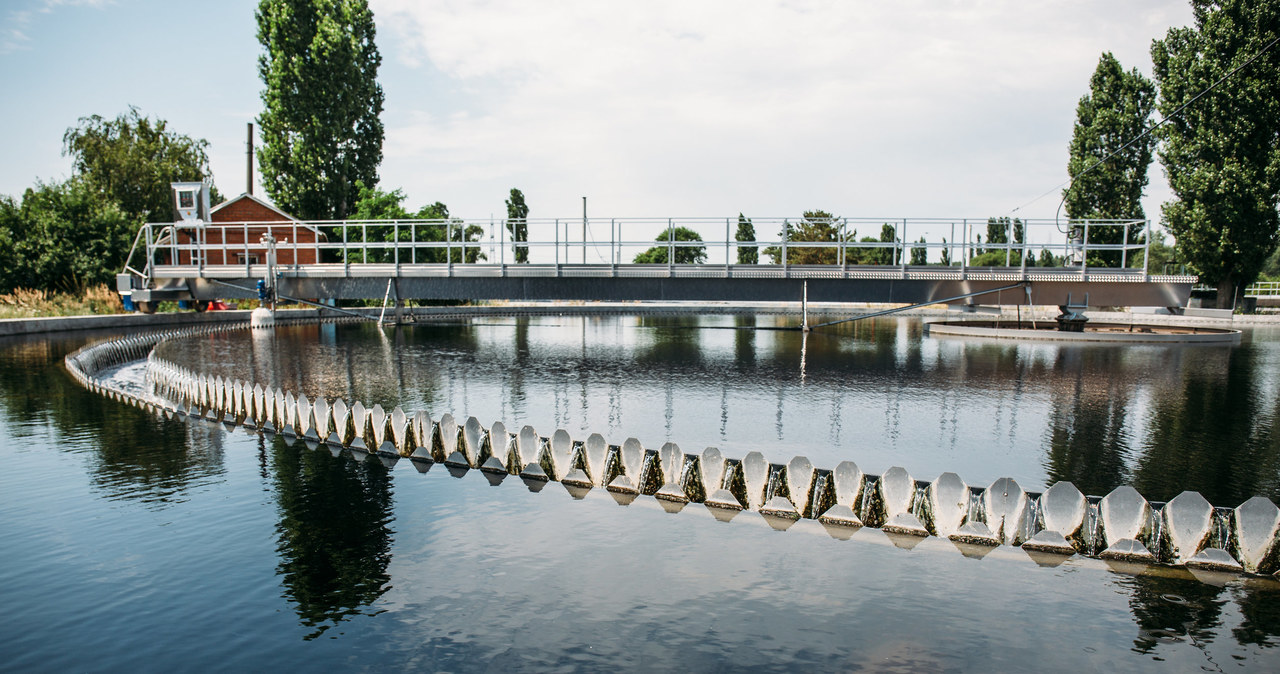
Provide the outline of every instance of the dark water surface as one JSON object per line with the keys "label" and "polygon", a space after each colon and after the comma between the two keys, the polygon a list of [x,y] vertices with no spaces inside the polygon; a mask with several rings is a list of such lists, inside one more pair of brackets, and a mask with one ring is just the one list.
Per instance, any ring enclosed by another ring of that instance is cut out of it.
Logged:
{"label": "dark water surface", "polygon": [[[1018,548],[964,549],[937,539],[898,539],[864,528],[845,541],[809,520],[780,533],[749,511],[722,523],[696,503],[673,515],[646,496],[623,508],[600,489],[577,501],[557,482],[534,494],[518,477],[493,485],[476,470],[456,478],[443,466],[366,461],[202,422],[164,421],[81,390],[61,369],[61,358],[83,338],[0,341],[0,617],[0,669],[22,671],[325,670],[659,670],[1082,671],[1280,670],[1280,591],[1272,581],[1051,558],[1035,560]],[[380,336],[365,326],[294,327],[266,340],[226,334],[173,345],[168,357],[219,354],[221,368],[296,389],[535,426],[540,431],[601,432],[614,443],[632,434],[653,447],[669,437],[691,452],[713,443],[733,457],[758,448],[775,461],[802,452],[824,467],[850,457],[872,473],[898,463],[925,480],[952,469],[974,484],[1008,473],[1033,489],[1063,477],[1094,493],[1131,481],[1152,498],[1195,487],[1218,504],[1276,490],[1277,334],[1254,332],[1236,349],[1074,348],[922,339],[917,321],[889,321],[807,341],[801,373],[799,334],[690,329],[687,319],[562,319],[413,328]]]}

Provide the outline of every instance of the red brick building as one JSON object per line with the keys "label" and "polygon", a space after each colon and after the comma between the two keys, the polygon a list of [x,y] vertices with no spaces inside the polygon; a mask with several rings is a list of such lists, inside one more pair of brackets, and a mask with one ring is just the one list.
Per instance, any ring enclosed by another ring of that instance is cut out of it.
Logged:
{"label": "red brick building", "polygon": [[[319,249],[315,244],[326,241],[326,236],[315,227],[304,223],[266,202],[246,193],[223,202],[210,210],[210,222],[200,226],[184,226],[178,222],[177,240],[181,244],[195,243],[203,230],[204,265],[234,265],[266,263],[266,247],[259,242],[268,231],[276,239],[277,265],[313,264],[319,261]],[[179,250],[179,264],[191,264],[191,250]]]}

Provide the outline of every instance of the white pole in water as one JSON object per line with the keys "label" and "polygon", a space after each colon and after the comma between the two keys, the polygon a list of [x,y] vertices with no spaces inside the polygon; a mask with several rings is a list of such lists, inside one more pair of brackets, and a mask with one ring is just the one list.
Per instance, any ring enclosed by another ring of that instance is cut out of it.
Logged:
{"label": "white pole in water", "polygon": [[384,296],[384,300],[378,321],[378,323],[381,327],[384,321],[393,279],[389,278],[387,283],[387,287]]}
{"label": "white pole in water", "polygon": [[806,333],[810,331],[809,323],[807,317],[807,280],[804,280],[802,287],[802,331]]}

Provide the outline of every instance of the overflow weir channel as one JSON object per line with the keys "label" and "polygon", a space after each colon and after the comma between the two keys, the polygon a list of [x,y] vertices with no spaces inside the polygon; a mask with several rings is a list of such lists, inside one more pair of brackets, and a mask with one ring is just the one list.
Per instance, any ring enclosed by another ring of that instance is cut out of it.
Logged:
{"label": "overflow weir channel", "polygon": [[[710,447],[698,454],[687,454],[671,441],[654,451],[632,437],[616,446],[597,433],[579,440],[560,429],[547,438],[528,425],[513,433],[500,422],[486,426],[473,416],[461,422],[448,413],[434,420],[425,413],[317,398],[239,380],[211,377],[157,357],[155,347],[164,341],[221,331],[256,329],[246,323],[159,332],[91,344],[65,357],[65,365],[81,386],[161,416],[204,420],[283,436],[288,440],[393,462],[408,457],[422,470],[440,462],[457,476],[476,468],[493,482],[517,475],[536,492],[551,480],[561,482],[572,495],[603,487],[623,504],[650,495],[672,511],[700,502],[723,520],[743,510],[757,511],[775,528],[784,529],[801,518],[816,519],[838,538],[866,525],[909,540],[933,536],[976,547],[1018,546],[1032,554],[1065,558],[1078,554],[1107,560],[1176,566],[1218,572],[1270,575],[1280,572],[1280,507],[1258,495],[1233,508],[1215,507],[1197,492],[1184,492],[1164,503],[1150,502],[1128,485],[1101,496],[1085,496],[1071,482],[1057,482],[1041,493],[1027,492],[1011,478],[1000,478],[986,486],[971,486],[954,473],[944,473],[931,483],[915,480],[905,469],[893,466],[880,475],[868,475],[850,460],[828,469],[815,467],[800,455],[783,464],[772,464],[758,451],[733,459]],[[128,386],[107,376],[111,370],[145,360],[144,386]]]}

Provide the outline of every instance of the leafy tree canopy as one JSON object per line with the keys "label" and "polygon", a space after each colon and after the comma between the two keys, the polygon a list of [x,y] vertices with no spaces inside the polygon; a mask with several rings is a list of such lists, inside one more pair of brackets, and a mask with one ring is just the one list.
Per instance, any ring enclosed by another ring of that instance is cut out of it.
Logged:
{"label": "leafy tree canopy", "polygon": [[928,256],[927,242],[925,238],[921,237],[916,243],[921,244],[911,248],[910,263],[913,266],[922,266],[928,264],[927,260]]}
{"label": "leafy tree canopy", "polygon": [[[804,212],[801,219],[795,224],[785,219],[778,236],[789,243],[796,242],[840,242],[843,230],[841,219],[821,209]],[[787,247],[786,254],[786,264],[838,264],[838,247]],[[771,258],[773,264],[783,264],[782,246],[767,246],[763,252]],[[849,232],[845,240],[851,240],[856,232]]]}
{"label": "leafy tree canopy", "polygon": [[354,201],[360,197],[356,184],[377,185],[384,133],[381,117],[384,95],[376,74],[382,60],[375,43],[374,18],[365,0],[262,0],[256,13],[259,41],[266,50],[259,60],[259,73],[265,87],[261,95],[265,108],[258,120],[264,145],[257,152],[267,194],[283,209],[305,219],[343,219],[354,212]]}
{"label": "leafy tree canopy", "polygon": [[[169,130],[167,121],[142,116],[136,107],[110,121],[97,115],[80,118],[78,125],[67,130],[63,137],[63,154],[72,157],[74,171],[85,187],[100,194],[107,202],[116,204],[128,219],[138,224],[145,222],[173,222],[175,216],[171,182],[212,180],[207,153],[208,142],[203,139],[195,139]],[[42,185],[35,188],[39,193],[49,186]],[[214,189],[213,203],[220,201]]]}
{"label": "leafy tree canopy", "polygon": [[752,221],[740,212],[738,220],[738,224],[735,234],[735,240],[740,243],[737,247],[737,264],[758,264],[759,258],[759,249],[754,243],[756,239],[756,235]]}
{"label": "leafy tree canopy", "polygon": [[[893,243],[897,241],[895,228],[892,224],[884,223],[880,237],[868,236],[858,239],[856,230],[845,230],[843,219],[822,210],[804,211],[803,217],[795,224],[785,220],[779,236],[789,242],[831,242],[833,246],[812,246],[788,247],[786,253],[788,264],[840,264],[839,242],[876,243]],[[890,246],[844,247],[845,263],[863,265],[887,265],[893,263],[894,251]],[[769,246],[762,251],[771,258],[774,264],[782,264],[782,250],[780,246]]]}
{"label": "leafy tree canopy", "polygon": [[121,267],[135,234],[134,222],[115,203],[105,200],[87,181],[74,178],[63,183],[41,183],[26,190],[19,204],[7,196],[0,200],[0,241],[5,244],[0,259],[6,263],[0,271],[0,291],[8,292],[18,287],[78,292],[89,286],[110,282]]}
{"label": "leafy tree canopy", "polygon": [[[1157,107],[1169,121],[1160,128],[1162,144],[1158,154],[1177,199],[1162,205],[1162,224],[1176,238],[1178,255],[1206,282],[1217,285],[1219,307],[1230,308],[1239,288],[1254,280],[1280,239],[1280,81],[1280,47],[1262,53],[1280,34],[1280,3],[1243,0],[1192,0],[1195,26],[1170,29],[1163,40],[1153,41],[1151,53],[1160,94]],[[1239,66],[1244,66],[1198,100],[1191,100]],[[1243,65],[1260,53],[1250,65]]]}
{"label": "leafy tree canopy", "polygon": [[[352,262],[392,262],[398,260],[401,264],[420,263],[474,263],[487,258],[477,245],[484,233],[483,228],[477,225],[465,225],[462,220],[450,217],[448,207],[440,202],[429,204],[414,212],[408,211],[403,205],[406,196],[398,189],[388,192],[357,182],[358,198],[354,205],[352,219],[369,221],[392,220],[435,220],[443,222],[429,223],[371,224],[359,229],[348,227],[348,241],[358,242],[361,230],[367,242],[386,242],[399,241],[403,243],[439,244],[448,241],[453,245],[447,247],[426,245],[400,248],[398,259],[394,250],[371,249],[363,253],[351,250]],[[331,228],[327,233],[330,241],[342,241],[342,235],[338,228]]]}
{"label": "leafy tree canopy", "polygon": [[[687,247],[674,247],[673,261],[677,264],[698,264],[706,261],[707,255],[705,246],[691,246]],[[676,227],[669,231],[664,231],[656,237],[655,241],[665,243],[669,241],[684,242],[702,241],[701,236],[693,230],[683,227]],[[632,262],[639,264],[668,264],[668,245],[652,247],[636,256]]]}
{"label": "leafy tree canopy", "polygon": [[1148,172],[1155,140],[1151,135],[1143,136],[1155,102],[1155,86],[1135,68],[1127,72],[1109,51],[1101,55],[1098,65],[1090,80],[1090,91],[1079,100],[1073,134],[1069,149],[1068,173],[1074,180],[1063,192],[1065,213],[1072,219],[1145,219],[1141,199],[1148,183]]}
{"label": "leafy tree canopy", "polygon": [[[1135,69],[1126,72],[1110,52],[1102,54],[1090,82],[1090,90],[1077,104],[1077,117],[1069,150],[1068,173],[1074,178],[1063,194],[1065,211],[1071,219],[1146,219],[1141,200],[1148,182],[1148,172],[1155,140],[1154,135],[1144,135],[1155,101],[1155,85]],[[1121,226],[1100,226],[1089,228],[1089,244],[1139,243],[1142,236],[1142,224]],[[1133,257],[1116,250],[1091,252],[1089,265],[1116,267]],[[1071,235],[1078,240],[1083,240],[1083,227],[1074,226]]]}
{"label": "leafy tree canopy", "polygon": [[[523,242],[528,240],[528,226],[527,219],[529,211],[522,192],[518,189],[512,188],[506,201],[507,211],[507,221],[506,226],[513,242]],[[514,248],[515,262],[520,263],[528,263],[528,247],[516,244]]]}

